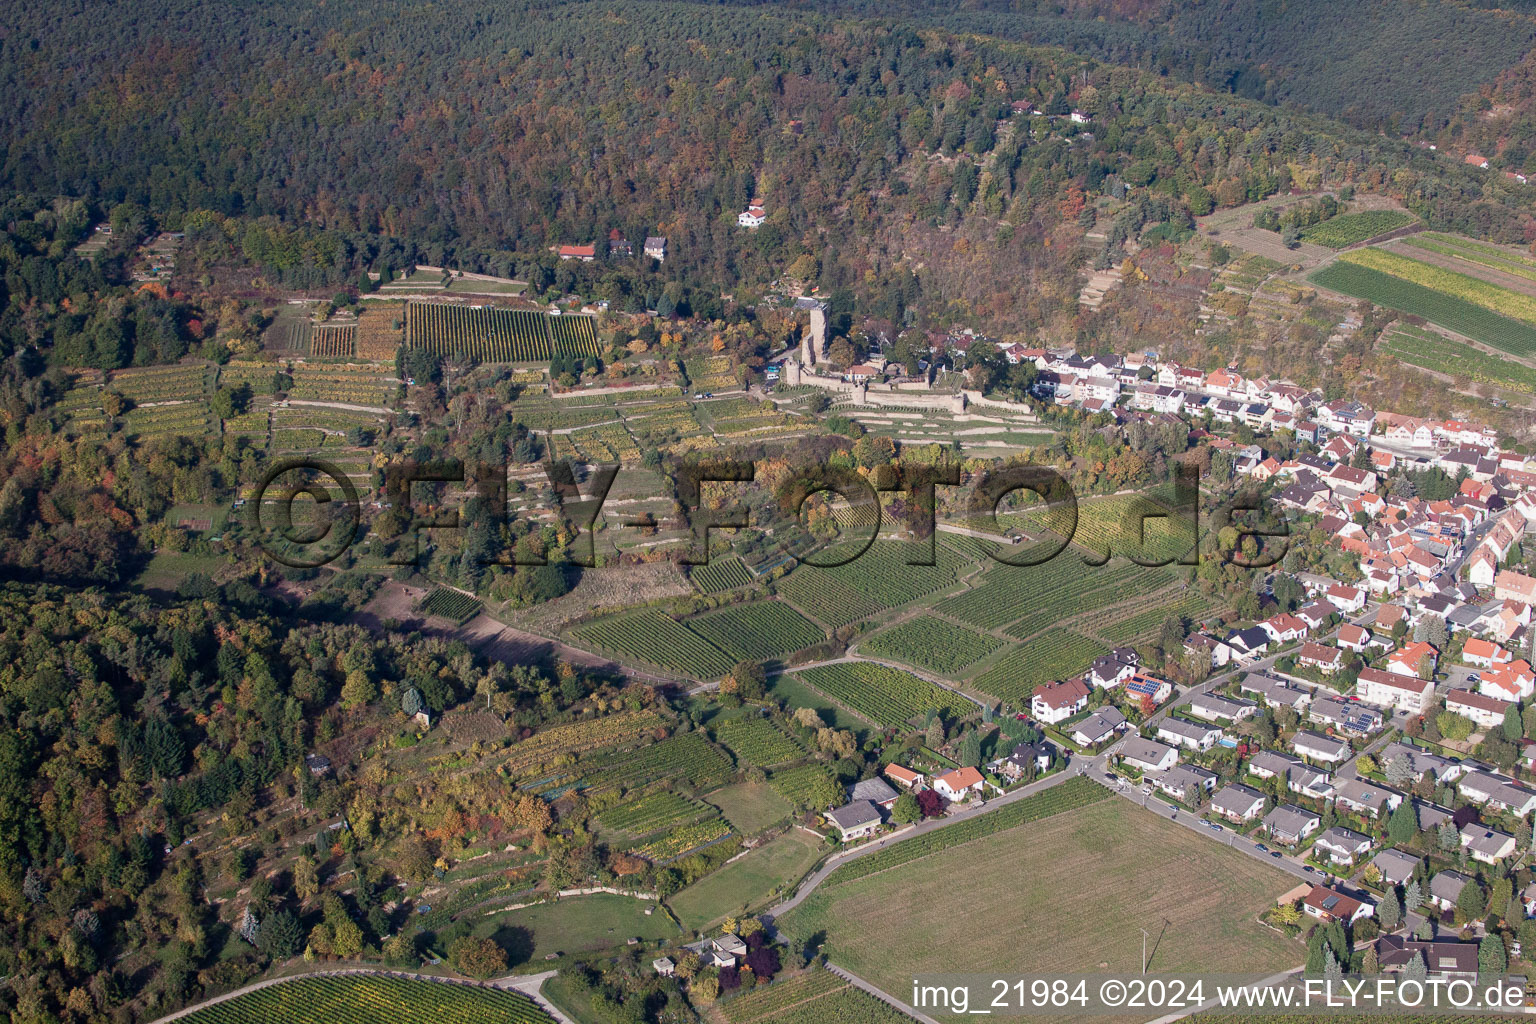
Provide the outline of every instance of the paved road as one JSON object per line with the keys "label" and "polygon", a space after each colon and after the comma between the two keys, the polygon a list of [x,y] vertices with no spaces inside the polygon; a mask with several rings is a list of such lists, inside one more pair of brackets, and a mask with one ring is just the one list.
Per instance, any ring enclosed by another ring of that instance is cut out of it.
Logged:
{"label": "paved road", "polygon": [[491,984],[500,988],[517,991],[527,996],[538,1004],[560,1024],[576,1024],[543,995],[541,986],[558,972],[551,970],[532,975],[513,975],[494,980]]}
{"label": "paved road", "polygon": [[900,1011],[926,1024],[939,1024],[934,1019],[841,967],[828,963],[826,968],[846,980],[856,987],[877,998]]}

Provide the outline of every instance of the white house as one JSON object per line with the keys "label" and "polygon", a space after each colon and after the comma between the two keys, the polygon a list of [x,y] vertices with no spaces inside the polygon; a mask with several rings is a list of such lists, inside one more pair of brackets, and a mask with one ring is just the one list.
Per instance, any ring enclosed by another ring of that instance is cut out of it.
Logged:
{"label": "white house", "polygon": [[1120,751],[1123,761],[1145,772],[1166,771],[1177,761],[1175,748],[1135,736],[1126,740]]}
{"label": "white house", "polygon": [[1089,686],[1082,679],[1073,679],[1045,685],[1035,690],[1031,697],[1031,713],[1037,719],[1048,724],[1057,724],[1077,714],[1086,709],[1091,693]]}
{"label": "white house", "polygon": [[1197,724],[1168,716],[1159,722],[1156,734],[1158,739],[1176,746],[1191,750],[1208,751],[1222,738],[1222,730],[1213,726]]}
{"label": "white house", "polygon": [[1292,749],[1301,756],[1326,763],[1335,764],[1345,761],[1350,755],[1350,746],[1346,741],[1303,730],[1297,732],[1292,741]]}
{"label": "white house", "polygon": [[980,793],[985,785],[985,781],[976,767],[964,767],[935,778],[933,788],[948,801],[957,802],[962,800],[972,793]]}

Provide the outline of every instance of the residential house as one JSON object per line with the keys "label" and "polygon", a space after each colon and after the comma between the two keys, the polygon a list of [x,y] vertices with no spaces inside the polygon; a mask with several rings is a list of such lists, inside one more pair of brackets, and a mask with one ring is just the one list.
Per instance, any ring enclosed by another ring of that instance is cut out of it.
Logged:
{"label": "residential house", "polygon": [[1514,853],[1516,844],[1514,837],[1491,829],[1479,824],[1470,823],[1462,827],[1460,832],[1462,845],[1469,853],[1472,858],[1482,863],[1493,865]]}
{"label": "residential house", "polygon": [[1376,753],[1376,761],[1385,768],[1400,760],[1404,763],[1412,779],[1418,780],[1428,773],[1437,784],[1454,780],[1465,770],[1456,762],[1424,749],[1400,742],[1393,742]]}
{"label": "residential house", "polygon": [[1411,879],[1420,862],[1420,858],[1396,849],[1389,849],[1378,852],[1371,862],[1380,874],[1383,883],[1387,885],[1402,885]]}
{"label": "residential house", "polygon": [[1165,771],[1172,767],[1178,758],[1174,748],[1133,735],[1125,741],[1120,750],[1122,761],[1145,772]]}
{"label": "residential house", "polygon": [[1074,725],[1069,737],[1078,746],[1092,748],[1117,734],[1127,728],[1128,724],[1124,716],[1118,709],[1107,706],[1098,709],[1086,718]]}
{"label": "residential house", "polygon": [[1031,697],[1031,713],[1038,720],[1052,725],[1062,722],[1086,709],[1091,693],[1090,687],[1081,679],[1071,679],[1045,685],[1035,690]]}
{"label": "residential house", "polygon": [[1201,800],[1203,795],[1212,791],[1217,780],[1215,773],[1201,767],[1185,764],[1180,764],[1165,772],[1152,778],[1153,784],[1161,791],[1184,803],[1192,805],[1196,804]]}
{"label": "residential house", "polygon": [[1496,728],[1502,723],[1509,708],[1518,706],[1512,702],[1481,693],[1458,688],[1450,690],[1446,695],[1445,700],[1446,709],[1470,720],[1484,729]]}
{"label": "residential house", "polygon": [[1413,641],[1389,654],[1387,660],[1387,671],[1401,676],[1418,677],[1424,674],[1426,665],[1429,673],[1433,673],[1438,657],[1438,652],[1434,646],[1424,641]]}
{"label": "residential house", "polygon": [[1335,802],[1352,812],[1374,819],[1384,818],[1399,806],[1405,798],[1402,794],[1366,779],[1358,778],[1341,779],[1336,785]]}
{"label": "residential house", "polygon": [[1338,644],[1342,648],[1357,652],[1363,652],[1370,643],[1372,635],[1369,629],[1353,624],[1346,624],[1341,626],[1338,635]]}
{"label": "residential house", "polygon": [[850,802],[867,801],[886,811],[891,810],[896,802],[899,795],[892,785],[877,777],[859,781],[852,788],[850,794]]}
{"label": "residential house", "polygon": [[1208,751],[1222,738],[1222,730],[1213,726],[1197,724],[1168,716],[1158,722],[1156,734],[1158,739],[1176,746],[1191,750]]}
{"label": "residential house", "polygon": [[1186,707],[1190,715],[1209,721],[1224,721],[1237,722],[1255,715],[1257,711],[1256,702],[1209,693],[1198,693],[1191,698]]}
{"label": "residential house", "polygon": [[1434,875],[1430,880],[1427,901],[1440,910],[1452,910],[1456,908],[1461,891],[1468,882],[1472,881],[1471,876],[1452,870],[1444,870]]}
{"label": "residential house", "polygon": [[1316,669],[1326,675],[1331,675],[1343,667],[1342,652],[1337,648],[1309,641],[1302,645],[1298,655],[1298,663],[1303,666]]}
{"label": "residential house", "polygon": [[1164,680],[1136,672],[1123,684],[1127,693],[1136,697],[1149,699],[1153,705],[1160,705],[1172,695],[1172,684]]}
{"label": "residential house", "polygon": [[645,239],[643,251],[645,256],[660,262],[664,262],[667,252],[668,240],[666,236],[649,236]]}
{"label": "residential house", "polygon": [[1224,787],[1212,797],[1211,811],[1233,822],[1241,823],[1251,820],[1262,813],[1265,802],[1265,796],[1257,790],[1242,784],[1234,783]]}
{"label": "residential house", "polygon": [[1370,837],[1340,826],[1335,826],[1322,832],[1314,842],[1313,849],[1327,853],[1332,863],[1340,865],[1352,864],[1371,849],[1372,843]]}
{"label": "residential house", "polygon": [[1299,755],[1312,760],[1332,764],[1341,763],[1349,758],[1351,750],[1349,744],[1345,741],[1305,730],[1297,732],[1291,742],[1292,749]]}
{"label": "residential house", "polygon": [[1458,791],[1470,801],[1487,806],[1495,810],[1507,812],[1517,817],[1524,817],[1536,809],[1536,792],[1519,785],[1512,780],[1483,771],[1471,771],[1463,775],[1457,786]]}
{"label": "residential house", "polygon": [[1052,760],[1051,748],[1043,742],[1017,744],[1008,758],[1001,763],[1001,770],[1005,777],[1012,781],[1027,777],[1031,770],[1038,773],[1048,770]]}
{"label": "residential house", "polygon": [[866,837],[878,830],[883,820],[880,810],[868,800],[861,800],[828,812],[827,817],[830,823],[839,830],[841,840],[846,842]]}
{"label": "residential house", "polygon": [[1323,596],[1325,600],[1336,608],[1342,614],[1348,614],[1360,611],[1365,607],[1367,596],[1366,592],[1357,587],[1337,585],[1328,589]]}
{"label": "residential house", "polygon": [[935,778],[933,788],[948,801],[955,802],[963,800],[972,793],[980,793],[985,785],[984,779],[976,767],[964,767]]}
{"label": "residential house", "polygon": [[585,245],[561,245],[558,249],[558,256],[560,260],[574,259],[584,262],[592,262],[595,258],[595,243]]}
{"label": "residential house", "polygon": [[1505,664],[1513,661],[1513,655],[1507,650],[1495,643],[1474,636],[1466,641],[1462,654],[1462,662],[1483,668],[1490,668],[1495,664]]}
{"label": "residential house", "polygon": [[1374,914],[1374,905],[1368,901],[1349,896],[1335,889],[1314,884],[1312,890],[1302,899],[1302,909],[1309,916],[1325,921],[1335,921],[1348,925]]}
{"label": "residential house", "polygon": [[1110,689],[1127,681],[1135,674],[1139,665],[1139,656],[1134,649],[1127,647],[1117,647],[1110,652],[1095,659],[1085,677],[1086,681],[1092,686]]}
{"label": "residential house", "polygon": [[1420,941],[1393,934],[1381,935],[1376,941],[1377,959],[1382,972],[1392,974],[1401,973],[1416,959],[1423,963],[1428,978],[1439,980],[1459,980],[1474,983],[1479,975],[1478,944],[1446,941]]}
{"label": "residential house", "polygon": [[886,764],[884,773],[887,778],[897,785],[909,790],[915,790],[926,785],[926,775],[895,763]]}
{"label": "residential house", "polygon": [[1529,700],[1536,691],[1536,675],[1527,661],[1520,659],[1504,665],[1498,665],[1481,673],[1478,692],[1503,700],[1514,702]]}
{"label": "residential house", "polygon": [[652,961],[652,968],[659,976],[668,978],[673,977],[675,970],[675,965],[674,961],[667,957],[662,957]]}
{"label": "residential house", "polygon": [[1329,773],[1311,767],[1299,759],[1276,751],[1262,751],[1250,758],[1247,766],[1249,773],[1259,778],[1269,778],[1282,775],[1286,778],[1288,790],[1317,798],[1326,798],[1334,792]]}
{"label": "residential house", "polygon": [[1273,707],[1281,706],[1299,709],[1311,701],[1311,696],[1309,692],[1271,677],[1256,673],[1246,675],[1239,686],[1242,691],[1262,697],[1267,704]]}
{"label": "residential house", "polygon": [[1300,842],[1309,836],[1320,827],[1321,819],[1317,814],[1292,804],[1284,804],[1276,807],[1265,816],[1262,823],[1263,830],[1273,839],[1283,844],[1293,845]]}
{"label": "residential house", "polygon": [[1494,582],[1494,598],[1501,600],[1515,600],[1525,604],[1536,603],[1536,578],[1516,572],[1505,570],[1497,573]]}
{"label": "residential house", "polygon": [[748,228],[756,228],[766,221],[766,211],[761,200],[753,199],[745,210],[738,215],[738,226]]}
{"label": "residential house", "polygon": [[1235,652],[1237,662],[1246,663],[1256,660],[1264,654],[1272,640],[1271,634],[1260,626],[1253,626],[1233,633],[1226,638],[1227,645]]}
{"label": "residential house", "polygon": [[1434,681],[1377,669],[1366,668],[1361,670],[1357,679],[1355,693],[1361,700],[1383,707],[1396,708],[1412,714],[1424,713],[1434,698]]}
{"label": "residential house", "polygon": [[1306,713],[1307,718],[1337,729],[1361,735],[1367,735],[1381,729],[1384,717],[1378,709],[1361,701],[1349,701],[1336,696],[1314,698]]}

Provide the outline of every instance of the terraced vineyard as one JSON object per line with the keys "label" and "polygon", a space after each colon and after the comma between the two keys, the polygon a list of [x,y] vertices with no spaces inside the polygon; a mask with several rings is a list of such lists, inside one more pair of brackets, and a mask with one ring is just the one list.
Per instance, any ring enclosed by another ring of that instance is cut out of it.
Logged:
{"label": "terraced vineyard", "polygon": [[636,801],[619,805],[597,815],[597,823],[604,830],[622,832],[637,838],[665,829],[691,822],[703,817],[718,814],[715,810],[702,802],[684,797],[667,789],[643,797]]}
{"label": "terraced vineyard", "polygon": [[722,820],[717,819],[672,830],[666,834],[638,848],[634,852],[658,864],[664,864],[725,838],[731,834],[730,826]]}
{"label": "terraced vineyard", "polygon": [[740,659],[723,650],[686,626],[660,612],[648,609],[600,619],[573,629],[569,634],[576,642],[644,662],[662,668],[706,679],[722,676]]}
{"label": "terraced vineyard", "polygon": [[311,332],[309,353],[316,358],[351,358],[355,356],[358,327],[356,323],[316,325]]}
{"label": "terraced vineyard", "polygon": [[[879,540],[862,555],[834,569],[802,564],[777,583],[777,591],[828,626],[838,627],[880,611],[895,608],[953,585],[965,561],[954,551],[941,543],[936,545],[936,566],[907,565],[908,557],[917,557],[919,546]],[[858,549],[851,545],[837,545],[815,555],[817,561],[828,562]]]}
{"label": "terraced vineyard", "polygon": [[1000,649],[1005,643],[994,637],[961,627],[934,616],[924,616],[909,620],[877,634],[860,645],[860,652],[871,657],[886,657],[942,674],[954,674]]}
{"label": "terraced vineyard", "polygon": [[[848,983],[827,969],[811,968],[791,977],[777,977],[771,985],[759,985],[749,992],[720,1005],[721,1015],[731,1024],[756,1024],[761,1021],[782,1022],[785,1011],[803,1014],[818,1010],[825,1005],[824,997],[848,988]],[[824,1021],[840,1021],[845,1018],[821,1016],[817,1019]]]}
{"label": "terraced vineyard", "polygon": [[1362,242],[1413,223],[1416,218],[1412,214],[1398,210],[1369,210],[1353,213],[1338,215],[1302,230],[1300,235],[1304,241],[1338,249]]}
{"label": "terraced vineyard", "polygon": [[824,641],[827,635],[821,628],[782,602],[767,600],[735,605],[689,619],[686,626],[738,660],[761,660],[779,657]]}
{"label": "terraced vineyard", "polygon": [[567,314],[556,317],[538,311],[509,309],[501,307],[412,301],[407,304],[405,319],[405,345],[442,354],[461,352],[483,362],[547,362],[555,352],[594,356],[600,355],[600,347],[591,318],[580,314]]}
{"label": "terraced vineyard", "polygon": [[293,399],[384,408],[389,406],[394,399],[398,384],[393,375],[393,367],[364,364],[310,364],[297,362],[288,367],[294,381],[287,394]]}
{"label": "terraced vineyard", "polygon": [[556,317],[546,317],[552,339],[553,351],[561,355],[572,354],[587,357],[597,357],[600,353],[600,344],[595,332],[593,317],[567,313]]}
{"label": "terraced vineyard", "polygon": [[393,362],[402,340],[403,323],[397,324],[403,317],[403,306],[393,303],[371,303],[365,305],[359,313],[355,346],[356,358]]}
{"label": "terraced vineyard", "polygon": [[[502,776],[521,780],[534,771],[544,771],[555,760],[565,755],[577,757],[636,741],[665,723],[655,711],[625,711],[599,718],[565,724],[544,729],[514,744],[497,767]],[[596,763],[594,769],[599,770],[612,763],[643,756],[661,743],[644,747],[640,754],[629,753],[614,754]],[[703,744],[706,750],[713,753],[718,762],[729,763],[719,752]]]}
{"label": "terraced vineyard", "polygon": [[[1518,356],[1536,354],[1536,327],[1504,313],[1514,309],[1527,310],[1532,300],[1481,281],[1399,257],[1375,260],[1369,266],[1349,259],[1361,253],[1352,252],[1311,275],[1310,279],[1320,286],[1368,300],[1377,305],[1415,315],[1483,343]],[[1394,273],[1405,265],[1415,268],[1412,280]],[[1427,280],[1448,291],[1426,285]],[[1378,250],[1365,251],[1393,257]],[[1473,283],[1464,286],[1458,279]]]}
{"label": "terraced vineyard", "polygon": [[767,719],[760,717],[738,717],[726,721],[715,728],[716,739],[733,752],[742,764],[768,768],[802,757],[806,754],[800,744]]}
{"label": "terraced vineyard", "polygon": [[812,763],[772,772],[769,778],[769,786],[782,797],[797,808],[810,806],[811,796],[820,780],[830,778],[832,773],[826,765]]}
{"label": "terraced vineyard", "polygon": [[754,577],[740,558],[712,558],[708,564],[689,568],[690,581],[703,593],[710,594],[749,585],[754,582]]}
{"label": "terraced vineyard", "polygon": [[1490,355],[1465,344],[1448,339],[1434,332],[1399,322],[1385,332],[1378,343],[1378,348],[1407,364],[1458,377],[1464,377],[1475,383],[1486,384],[1528,394],[1536,393],[1536,371],[1526,366]]}
{"label": "terraced vineyard", "polygon": [[974,687],[1019,707],[1025,706],[1034,690],[1043,683],[1072,677],[1085,671],[1094,658],[1108,651],[1108,647],[1098,642],[1067,630],[1052,630],[1019,645],[970,682]]}
{"label": "terraced vineyard", "polygon": [[929,709],[937,709],[952,717],[964,716],[977,710],[977,705],[961,696],[909,673],[890,667],[864,662],[849,662],[816,667],[797,674],[805,683],[875,724],[883,726],[899,726],[925,715]]}
{"label": "terraced vineyard", "polygon": [[583,784],[595,790],[607,789],[617,786],[630,789],[666,779],[682,779],[696,789],[708,789],[728,779],[734,771],[730,758],[711,744],[698,732],[683,734],[643,747],[636,751],[614,755],[599,762],[583,778]]}
{"label": "terraced vineyard", "polygon": [[1451,257],[1469,264],[1536,281],[1536,260],[1492,245],[1441,233],[1427,232],[1402,239],[1399,244]]}
{"label": "terraced vineyard", "polygon": [[448,1020],[460,1024],[553,1024],[552,1018],[525,995],[503,989],[388,977],[359,975],[343,977],[304,978],[266,987],[194,1012],[181,1019],[189,1024],[332,1024],[442,1024]]}
{"label": "terraced vineyard", "polygon": [[448,619],[456,624],[462,624],[480,612],[481,604],[477,599],[460,591],[439,587],[430,592],[420,603],[419,610],[426,614]]}
{"label": "terraced vineyard", "polygon": [[695,391],[704,392],[727,391],[736,388],[740,385],[733,370],[730,356],[711,356],[699,359],[689,360],[685,367],[688,378]]}

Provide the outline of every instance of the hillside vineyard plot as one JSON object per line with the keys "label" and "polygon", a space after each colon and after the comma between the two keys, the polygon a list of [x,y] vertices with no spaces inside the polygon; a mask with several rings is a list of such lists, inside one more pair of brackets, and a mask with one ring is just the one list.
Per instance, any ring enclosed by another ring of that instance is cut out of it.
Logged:
{"label": "hillside vineyard plot", "polygon": [[733,752],[743,764],[770,767],[804,756],[805,750],[793,739],[768,720],[761,718],[737,718],[723,723],[715,730],[718,740]]}
{"label": "hillside vineyard plot", "polygon": [[860,646],[861,653],[874,657],[886,657],[940,673],[955,673],[1003,647],[1003,641],[930,616],[910,620],[878,634]]}
{"label": "hillside vineyard plot", "polygon": [[303,979],[272,986],[192,1013],[183,1019],[191,1024],[269,1024],[278,1020],[288,1024],[442,1024],[445,1020],[463,1024],[554,1024],[550,1017],[526,996],[505,990],[394,978],[362,976]]}
{"label": "hillside vineyard plot", "polygon": [[962,716],[976,711],[976,705],[963,697],[909,673],[886,666],[861,662],[828,665],[808,670],[798,675],[804,682],[873,723],[884,726],[897,726],[924,715],[931,709],[936,709],[949,716]]}
{"label": "hillside vineyard plot", "polygon": [[599,345],[590,317],[569,314],[555,317],[538,311],[411,301],[407,305],[405,321],[405,344],[443,355],[460,352],[485,362],[542,362],[550,360],[555,352],[594,356],[599,355]]}

